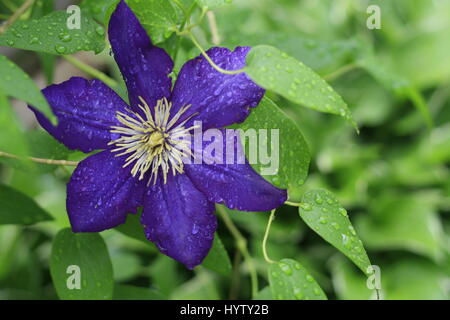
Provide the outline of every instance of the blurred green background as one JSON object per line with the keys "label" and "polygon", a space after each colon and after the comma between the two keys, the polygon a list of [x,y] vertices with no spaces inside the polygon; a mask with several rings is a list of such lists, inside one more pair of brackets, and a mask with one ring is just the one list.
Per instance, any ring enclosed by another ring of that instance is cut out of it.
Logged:
{"label": "blurred green background", "polygon": [[[374,264],[381,267],[382,294],[384,299],[448,299],[450,294],[450,257],[449,253],[450,209],[450,0],[400,0],[390,1],[334,0],[234,0],[233,4],[215,11],[221,46],[269,44],[277,47],[303,62],[328,80],[347,102],[361,130],[359,135],[340,117],[322,114],[299,107],[276,95],[268,93],[299,125],[310,147],[312,156],[309,176],[303,190],[322,187],[332,190],[346,209]],[[61,167],[37,166],[31,170],[0,158],[0,181],[31,196],[57,220],[26,226],[0,225],[0,299],[49,299],[56,298],[49,271],[49,259],[53,237],[60,228],[69,226],[65,208],[65,184],[70,176],[70,170]],[[233,240],[224,226],[220,224],[219,233],[238,271],[227,277],[202,268],[190,272],[178,263],[158,253],[153,246],[129,237],[115,230],[102,232],[112,259],[115,279],[121,285],[123,297],[133,297],[126,293],[126,285],[156,289],[166,297],[176,299],[250,298],[250,288],[247,271],[235,249]],[[299,219],[295,208],[285,206],[279,209],[271,232],[268,250],[273,259],[294,258],[307,267],[331,299],[373,299],[374,293],[367,289],[364,275],[342,255],[320,238]],[[61,59],[55,59],[24,51],[0,48],[0,53],[7,55],[31,75],[42,88],[48,82],[61,82],[80,72]],[[32,150],[35,156],[77,160],[85,156],[79,153],[70,153],[39,129],[32,115],[23,106],[23,102],[14,101],[13,105],[36,150]],[[247,237],[260,274],[261,289],[267,285],[265,264],[260,247],[267,220],[267,214],[234,212],[232,216],[237,225]],[[76,54],[79,58],[120,80],[117,68],[107,50],[96,57],[93,53]],[[381,9],[381,30],[370,30],[366,27],[367,7],[376,3]],[[198,51],[188,39],[184,39],[176,63],[178,67],[188,59],[198,55]],[[194,31],[205,47],[213,46],[206,22]],[[11,13],[8,4],[22,1],[4,0],[0,5],[0,18]],[[56,1],[61,8],[75,2]],[[169,39],[162,45],[169,49],[173,39]]]}

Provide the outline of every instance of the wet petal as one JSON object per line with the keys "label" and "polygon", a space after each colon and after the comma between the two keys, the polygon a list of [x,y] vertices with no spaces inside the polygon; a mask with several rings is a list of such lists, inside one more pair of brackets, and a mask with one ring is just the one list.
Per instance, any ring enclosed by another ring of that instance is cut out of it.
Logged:
{"label": "wet petal", "polygon": [[[202,164],[185,164],[185,171],[195,186],[206,195],[209,201],[223,204],[232,209],[247,211],[268,211],[276,208],[282,205],[287,199],[287,191],[274,186],[261,177],[250,165],[246,159],[240,142],[240,138],[234,135],[226,134],[226,130],[216,130],[222,134],[212,139],[212,142],[204,141],[202,147],[198,147],[194,143],[194,152],[198,155],[203,155]],[[214,143],[215,139],[223,139],[216,146],[222,145],[222,148],[215,148],[214,154],[211,155],[207,148]]]}
{"label": "wet petal", "polygon": [[[202,55],[196,58],[187,62],[183,67],[180,72],[172,94],[172,100],[175,111],[186,105],[191,105],[186,115],[198,113],[194,120],[201,120],[204,129],[225,127],[234,123],[239,123],[244,121],[250,112],[250,108],[256,107],[264,95],[265,91],[254,83],[244,72],[236,75],[229,75],[221,73],[214,69]],[[233,52],[226,48],[215,47],[207,51],[208,54],[217,65],[226,70],[237,70],[245,67],[245,58],[250,49],[249,47],[237,47]]]}
{"label": "wet petal", "polygon": [[114,154],[109,151],[103,151],[81,161],[74,172],[67,187],[67,209],[73,232],[97,232],[114,227],[125,222],[128,213],[134,213],[138,207],[142,206],[143,199],[143,195],[145,191],[145,181],[139,181],[131,176],[129,168],[122,168],[124,161],[123,157],[114,157]]}
{"label": "wet petal", "polygon": [[127,86],[131,106],[134,110],[139,111],[137,105],[141,103],[138,97],[141,96],[147,103],[151,107],[155,106],[157,101],[162,98],[170,96],[171,80],[168,76],[172,71],[173,67],[173,63],[170,57],[164,50],[153,45],[149,37],[135,15],[124,1],[120,1],[111,17],[109,24],[109,40],[111,44],[115,59],[120,69]]}
{"label": "wet petal", "polygon": [[88,80],[78,77],[74,77],[69,80],[57,85],[52,85],[46,88],[42,91],[58,120],[58,124],[55,128],[44,115],[35,108],[31,107],[35,114],[37,119],[43,128],[47,130],[51,135],[64,144],[70,149],[78,149],[84,152],[89,152],[99,149],[105,149],[107,145],[116,135],[110,133],[111,126],[120,125],[116,118],[116,112],[120,111],[124,112],[127,105],[114,91],[98,80]]}
{"label": "wet petal", "polygon": [[191,269],[200,264],[206,256],[211,248],[217,223],[213,204],[209,202],[203,194],[195,188],[187,176],[183,174],[179,174],[174,177],[169,175],[167,183],[163,184],[160,178],[155,185],[151,185],[146,194],[144,208],[141,221],[145,228],[145,232],[148,239],[156,244],[161,252],[184,264]]}

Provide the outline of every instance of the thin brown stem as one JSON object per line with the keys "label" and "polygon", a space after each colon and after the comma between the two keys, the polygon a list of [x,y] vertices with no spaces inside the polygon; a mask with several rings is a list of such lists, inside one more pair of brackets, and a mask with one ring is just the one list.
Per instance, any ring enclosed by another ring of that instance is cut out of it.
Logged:
{"label": "thin brown stem", "polygon": [[323,78],[327,81],[332,81],[338,78],[342,75],[359,67],[359,65],[355,63],[351,63],[346,65],[327,75],[323,76]]}
{"label": "thin brown stem", "polygon": [[221,38],[218,29],[216,18],[214,12],[210,11],[208,11],[207,14],[208,22],[212,37],[212,43],[217,46],[218,45],[220,44],[221,40]]}
{"label": "thin brown stem", "polygon": [[17,11],[16,10],[12,16],[7,20],[4,23],[0,28],[0,35],[1,35],[6,32],[9,27],[18,19],[19,19],[26,10],[31,6],[32,6],[35,0],[28,0],[23,3],[23,4]]}
{"label": "thin brown stem", "polygon": [[[59,160],[48,159],[42,158],[30,157],[26,157],[26,159],[30,160],[33,162],[43,164],[52,165],[73,166],[77,166],[78,162],[77,161]],[[0,151],[0,157],[2,157],[12,159],[21,159],[21,157],[16,155]]]}

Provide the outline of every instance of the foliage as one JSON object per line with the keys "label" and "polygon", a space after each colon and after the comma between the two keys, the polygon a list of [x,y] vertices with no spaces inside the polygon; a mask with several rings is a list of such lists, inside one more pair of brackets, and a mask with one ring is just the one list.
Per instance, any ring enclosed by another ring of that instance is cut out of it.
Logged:
{"label": "foliage", "polygon": [[[0,37],[0,184],[0,299],[217,299],[221,298],[268,299],[374,299],[378,294],[366,287],[369,265],[379,266],[381,271],[381,297],[388,299],[448,299],[450,295],[445,285],[450,273],[449,231],[450,197],[450,60],[449,56],[450,1],[371,1],[382,9],[382,27],[379,31],[366,28],[366,2],[349,0],[302,1],[294,0],[213,0],[127,1],[155,43],[167,50],[175,61],[174,78],[183,62],[200,54],[199,47],[189,38],[190,32],[204,49],[218,44],[227,47],[252,45],[244,72],[267,91],[266,96],[245,122],[234,127],[242,129],[280,129],[280,165],[277,174],[264,176],[268,181],[289,191],[289,201],[272,214],[261,212],[240,212],[217,207],[220,224],[212,249],[202,265],[192,271],[162,255],[145,238],[137,215],[130,215],[124,225],[101,233],[75,234],[70,231],[65,205],[65,186],[74,168],[62,162],[50,165],[34,161],[38,159],[79,161],[87,156],[67,149],[29,121],[31,114],[25,107],[28,102],[55,121],[50,109],[34,80],[40,77],[66,79],[72,75],[64,72],[63,56],[79,52],[100,62],[99,66],[118,83],[113,89],[122,94],[126,90],[109,53],[109,44],[105,38],[108,22],[118,0],[85,0],[80,3],[84,26],[82,30],[67,30],[65,9],[53,11],[53,0],[37,0]],[[79,265],[85,270],[80,292],[66,289],[67,265]],[[26,1],[11,0],[0,3],[0,20],[6,19]],[[40,62],[40,68],[31,68],[27,61]],[[200,23],[191,29],[185,27],[196,22]],[[255,170],[261,172],[261,165],[255,164]],[[78,65],[89,76],[90,70]]]}

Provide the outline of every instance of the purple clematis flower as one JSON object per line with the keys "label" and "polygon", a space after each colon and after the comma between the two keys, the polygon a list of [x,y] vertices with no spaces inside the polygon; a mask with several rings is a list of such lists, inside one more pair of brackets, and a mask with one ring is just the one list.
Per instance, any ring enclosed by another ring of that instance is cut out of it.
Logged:
{"label": "purple clematis flower", "polygon": [[[125,222],[128,213],[135,213],[139,207],[143,207],[141,219],[147,238],[156,244],[161,252],[192,268],[201,263],[211,248],[217,225],[213,202],[222,203],[230,208],[249,211],[267,211],[282,205],[287,197],[286,191],[276,188],[259,176],[247,162],[243,164],[187,164],[180,160],[181,152],[194,153],[192,145],[178,139],[189,135],[195,126],[194,121],[201,121],[203,130],[223,127],[244,121],[252,108],[257,106],[264,94],[264,90],[251,81],[246,74],[227,75],[217,71],[201,56],[187,62],[182,68],[173,89],[170,75],[174,63],[164,50],[153,45],[146,32],[125,2],[121,1],[112,15],[109,26],[109,38],[116,61],[128,88],[129,105],[101,81],[73,78],[63,83],[45,88],[43,92],[59,122],[55,127],[38,111],[31,107],[40,123],[51,135],[71,149],[77,149],[87,153],[96,150],[104,150],[81,161],[74,172],[67,187],[67,209],[73,232],[97,232],[115,227]],[[222,68],[230,70],[241,69],[245,64],[245,58],[250,48],[238,47],[233,51],[223,48],[212,48],[207,53]]]}

